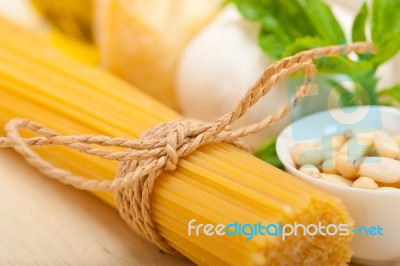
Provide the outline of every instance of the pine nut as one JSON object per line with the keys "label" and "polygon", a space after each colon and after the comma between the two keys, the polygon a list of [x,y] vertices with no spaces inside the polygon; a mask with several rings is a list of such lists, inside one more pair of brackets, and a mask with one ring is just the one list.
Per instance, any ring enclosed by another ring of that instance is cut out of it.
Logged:
{"label": "pine nut", "polygon": [[386,133],[382,132],[380,132],[376,134],[374,142],[376,148],[379,155],[385,157],[394,159],[398,156],[400,152],[400,148],[396,141],[396,140]]}
{"label": "pine nut", "polygon": [[341,147],[340,152],[341,153],[346,153],[350,155],[352,157],[356,159],[366,156],[370,151],[372,148],[374,141],[374,140],[370,138],[366,138],[357,137],[350,139]]}
{"label": "pine nut", "polygon": [[318,150],[314,147],[310,145],[303,143],[298,143],[293,147],[292,152],[292,156],[294,161],[296,165],[301,166],[307,164],[318,165],[321,163],[322,159],[322,151]]}
{"label": "pine nut", "polygon": [[388,183],[396,183],[400,181],[400,162],[396,160],[388,158],[382,157],[365,157],[355,162],[355,167],[357,168],[360,175],[363,176],[369,177],[373,179],[377,182]]}
{"label": "pine nut", "polygon": [[342,176],[348,178],[354,179],[358,177],[359,175],[353,163],[354,161],[354,159],[350,156],[346,154],[339,154],[335,159],[335,161],[337,169]]}
{"label": "pine nut", "polygon": [[339,151],[333,150],[322,150],[322,157],[323,161],[329,160],[330,159],[334,159],[339,153]]}
{"label": "pine nut", "polygon": [[343,145],[346,141],[347,140],[344,136],[340,135],[336,136],[332,136],[324,137],[322,140],[321,145],[323,150],[325,150],[329,149],[334,151],[338,151]]}
{"label": "pine nut", "polygon": [[340,174],[338,170],[337,171],[336,160],[334,159],[328,159],[323,162],[321,168],[323,173],[330,174],[336,174],[336,175]]}
{"label": "pine nut", "polygon": [[357,180],[356,179],[352,185],[352,187],[368,189],[375,189],[379,188],[378,184],[372,179],[368,177],[363,177],[365,176],[361,177],[360,176]]}
{"label": "pine nut", "polygon": [[351,186],[352,182],[350,180],[338,175],[332,174],[321,174],[321,180],[323,180],[330,183],[339,185],[344,186]]}
{"label": "pine nut", "polygon": [[321,176],[321,174],[319,170],[316,166],[309,164],[307,164],[300,167],[299,170],[307,175],[308,175],[315,178],[320,178]]}
{"label": "pine nut", "polygon": [[368,132],[361,132],[357,134],[357,137],[362,138],[368,138],[373,140],[375,137],[377,133],[382,132],[380,131],[370,131]]}

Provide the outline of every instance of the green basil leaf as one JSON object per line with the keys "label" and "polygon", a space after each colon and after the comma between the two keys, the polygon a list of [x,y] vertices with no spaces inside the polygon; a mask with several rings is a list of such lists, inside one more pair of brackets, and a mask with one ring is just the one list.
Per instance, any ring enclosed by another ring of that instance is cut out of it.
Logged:
{"label": "green basil leaf", "polygon": [[[303,9],[303,13],[304,12],[308,19],[315,28],[317,33],[317,36],[331,44],[338,44],[347,43],[343,32],[338,22],[333,14],[331,8],[323,2],[319,0],[297,0],[297,1]],[[298,16],[298,20],[302,20],[302,18]]]}
{"label": "green basil leaf", "polygon": [[400,31],[400,1],[396,0],[373,0],[372,10],[371,27],[372,39],[375,44],[382,44],[384,40],[386,35],[392,35]]}
{"label": "green basil leaf", "polygon": [[366,3],[364,3],[361,8],[359,12],[356,16],[353,22],[352,29],[352,41],[355,42],[362,41],[366,41],[366,39],[365,28],[368,17],[368,8]]}
{"label": "green basil leaf", "polygon": [[273,35],[275,39],[279,40],[280,44],[284,45],[288,45],[293,42],[293,37],[288,34],[281,22],[277,19],[271,16],[267,16],[260,19],[261,26],[262,26],[261,30],[260,35]]}
{"label": "green basil leaf", "polygon": [[385,105],[400,106],[400,84],[398,84],[394,86],[389,88],[384,89],[379,92],[379,103]]}
{"label": "green basil leaf", "polygon": [[364,62],[357,66],[356,63],[354,68],[347,71],[341,73],[348,76],[352,83],[354,83],[354,90],[350,91],[342,86],[341,82],[334,80],[329,80],[328,82],[339,95],[339,103],[341,107],[364,105],[374,105],[378,104],[378,95],[376,90],[377,82],[378,80],[374,74],[375,71],[370,63]]}
{"label": "green basil leaf", "polygon": [[283,170],[285,168],[284,167],[282,163],[277,155],[276,150],[276,138],[272,138],[274,139],[267,140],[265,144],[260,148],[254,152],[254,155],[264,161],[269,163],[274,166]]}
{"label": "green basil leaf", "polygon": [[268,2],[268,1],[243,0],[232,0],[229,2],[233,2],[236,6],[245,19],[249,20],[256,21],[263,17],[265,14],[269,14],[271,8]]}
{"label": "green basil leaf", "polygon": [[266,52],[271,58],[276,59],[281,57],[281,56],[284,52],[286,48],[286,44],[281,42],[282,41],[278,39],[278,37],[272,34],[261,34],[258,39],[258,43],[262,50]]}
{"label": "green basil leaf", "polygon": [[317,37],[312,37],[306,36],[308,37],[298,38],[291,44],[286,48],[284,53],[283,53],[282,57],[285,57],[293,55],[299,52],[313,48],[320,47],[327,45],[327,43]]}
{"label": "green basil leaf", "polygon": [[341,107],[345,107],[354,106],[354,94],[342,86],[341,84],[334,80],[328,80],[328,82],[333,88],[339,96],[339,106]]}
{"label": "green basil leaf", "polygon": [[373,68],[373,64],[369,61],[355,61],[351,60],[346,56],[338,56],[334,57],[323,57],[319,59],[315,62],[318,70],[322,72],[331,74],[340,73],[345,75],[350,76],[357,72],[365,73]]}
{"label": "green basil leaf", "polygon": [[377,53],[376,55],[372,57],[371,61],[375,64],[376,68],[381,64],[382,64],[396,55],[400,50],[400,31],[399,33],[391,35],[387,35],[382,38],[382,43],[376,44],[377,48]]}
{"label": "green basil leaf", "polygon": [[378,53],[372,60],[377,65],[381,64],[389,59],[395,55],[400,49],[399,40],[400,42],[400,1],[396,0],[374,0],[372,6],[371,28],[371,32],[372,40],[377,47]]}
{"label": "green basil leaf", "polygon": [[269,2],[271,7],[269,15],[279,20],[282,27],[287,34],[291,36],[293,40],[299,38],[307,36],[316,36],[318,33],[315,28],[312,21],[309,20],[301,5],[297,1],[293,0],[282,0],[278,1],[274,0],[264,0],[260,2]]}
{"label": "green basil leaf", "polygon": [[[279,1],[273,0],[231,0],[246,19],[259,23],[261,27],[259,38],[259,44],[265,53],[274,59],[278,59],[282,58],[286,49],[294,43],[297,38],[303,38],[308,36],[311,38],[319,38],[328,44],[339,43],[345,38],[337,22],[329,8],[319,0],[314,0],[309,2],[315,7],[316,12],[323,13],[321,16],[324,20],[324,26],[315,25],[315,14],[311,14],[307,7],[302,6],[302,1],[308,1],[310,0],[283,0]],[[331,39],[327,41],[325,37],[329,37]],[[319,20],[317,24],[322,24]],[[335,38],[330,36],[335,34]],[[320,38],[320,34],[324,35]],[[328,29],[323,29],[325,26]]]}
{"label": "green basil leaf", "polygon": [[371,66],[369,69],[354,71],[348,74],[348,75],[356,85],[355,96],[360,100],[361,104],[366,105],[377,105],[378,103],[377,82],[378,80],[375,74],[375,69]]}

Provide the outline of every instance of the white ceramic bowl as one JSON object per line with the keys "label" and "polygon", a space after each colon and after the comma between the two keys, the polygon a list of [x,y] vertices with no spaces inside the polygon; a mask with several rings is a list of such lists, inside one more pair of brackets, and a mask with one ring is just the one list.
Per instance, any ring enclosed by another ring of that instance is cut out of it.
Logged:
{"label": "white ceramic bowl", "polygon": [[355,236],[351,246],[354,253],[352,261],[356,263],[367,265],[400,265],[400,190],[369,190],[335,185],[310,177],[296,169],[291,156],[291,149],[296,142],[314,141],[325,135],[340,134],[350,128],[365,128],[381,129],[390,134],[400,134],[400,110],[395,108],[376,106],[361,106],[357,108],[349,108],[333,109],[313,114],[296,121],[283,130],[276,141],[277,154],[288,172],[337,197],[346,205],[357,226],[383,226],[383,236]]}

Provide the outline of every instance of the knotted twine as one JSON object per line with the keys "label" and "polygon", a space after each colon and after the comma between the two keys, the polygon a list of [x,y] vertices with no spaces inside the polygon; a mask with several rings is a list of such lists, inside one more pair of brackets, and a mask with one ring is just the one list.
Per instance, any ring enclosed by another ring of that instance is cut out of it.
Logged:
{"label": "knotted twine", "polygon": [[[211,122],[188,119],[175,120],[158,125],[142,134],[140,138],[135,140],[118,137],[114,137],[95,135],[75,135],[63,136],[52,130],[32,121],[25,119],[13,119],[6,124],[5,129],[7,137],[0,137],[0,148],[11,147],[21,154],[27,162],[49,177],[82,190],[91,190],[114,191],[117,205],[121,216],[135,232],[168,253],[179,254],[159,234],[151,217],[150,198],[156,179],[163,171],[174,171],[180,158],[190,154],[203,145],[222,142],[227,142],[245,150],[250,150],[239,139],[250,134],[257,132],[274,124],[280,120],[310,92],[310,88],[315,74],[315,66],[312,61],[316,58],[336,56],[341,54],[374,52],[374,45],[367,43],[356,43],[345,46],[333,46],[305,51],[279,61],[269,66],[232,111]],[[120,166],[113,180],[104,180],[90,179],[76,175],[64,169],[59,168],[39,156],[32,148],[48,145],[61,145],[85,153],[120,162]],[[234,130],[230,130],[229,126],[246,113],[248,109],[256,103],[271,90],[273,86],[285,77],[301,69],[305,69],[305,82],[296,92],[292,100],[276,112],[257,123]],[[41,136],[38,137],[22,138],[18,131],[22,129],[28,130]],[[108,146],[128,149],[125,151],[112,151],[99,148]]]}

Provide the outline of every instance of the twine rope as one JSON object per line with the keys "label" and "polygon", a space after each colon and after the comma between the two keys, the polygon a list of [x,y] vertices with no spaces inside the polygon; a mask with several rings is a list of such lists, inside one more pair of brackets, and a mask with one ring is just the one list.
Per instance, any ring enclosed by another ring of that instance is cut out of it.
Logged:
{"label": "twine rope", "polygon": [[[133,230],[168,253],[178,254],[158,233],[155,225],[151,218],[150,201],[151,194],[156,178],[164,171],[174,171],[180,158],[188,155],[200,147],[212,143],[227,142],[248,151],[248,147],[241,142],[240,138],[259,131],[272,125],[279,121],[308,94],[314,77],[316,68],[312,61],[316,58],[336,56],[341,54],[374,52],[374,46],[369,43],[355,43],[344,46],[332,46],[305,51],[279,61],[269,66],[232,111],[211,122],[188,119],[175,120],[158,125],[142,134],[140,138],[135,140],[126,138],[95,135],[75,135],[63,136],[52,130],[38,123],[25,119],[14,119],[8,122],[5,127],[7,137],[0,137],[0,148],[11,147],[21,154],[26,161],[45,175],[66,184],[85,190],[92,190],[114,191],[117,204],[120,214]],[[66,170],[55,166],[35,152],[33,148],[52,145],[61,145],[91,155],[98,156],[105,159],[119,161],[120,165],[114,180],[104,180],[90,179],[76,175]],[[274,85],[287,76],[301,69],[305,69],[305,82],[297,91],[293,99],[274,114],[266,117],[259,122],[234,130],[229,129],[230,125],[245,114],[249,109],[271,90]],[[19,131],[23,128],[39,135],[38,137],[26,138],[21,137]],[[109,146],[127,149],[124,151],[112,151],[100,148]]]}

